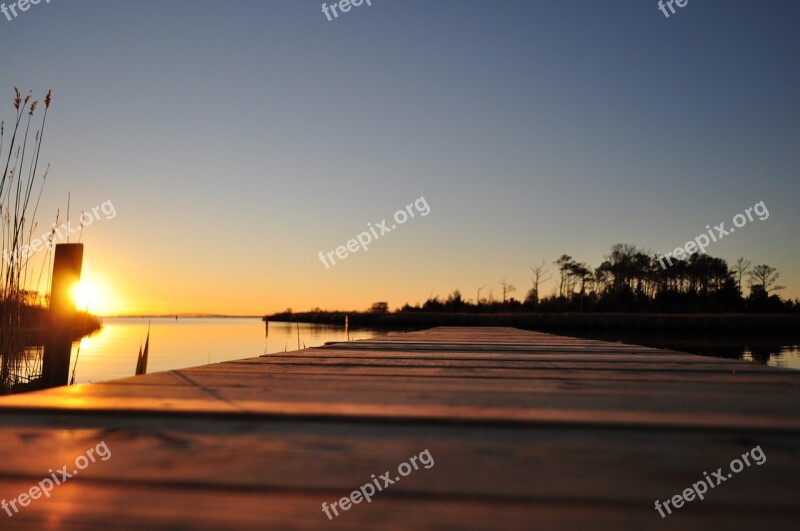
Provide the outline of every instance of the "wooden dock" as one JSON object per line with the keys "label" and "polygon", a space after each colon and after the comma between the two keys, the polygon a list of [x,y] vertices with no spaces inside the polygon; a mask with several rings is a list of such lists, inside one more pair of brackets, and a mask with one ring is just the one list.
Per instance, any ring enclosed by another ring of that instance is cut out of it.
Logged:
{"label": "wooden dock", "polygon": [[[800,518],[800,372],[643,347],[569,338],[505,328],[441,328],[114,381],[0,398],[0,499],[12,500],[66,464],[71,471],[77,458],[104,441],[112,455],[107,461],[100,460],[10,517],[0,509],[1,529],[576,529],[796,529]],[[670,499],[721,468],[725,476],[731,461],[759,446],[767,461],[749,466],[662,519],[654,501]],[[344,511],[338,501],[387,472],[394,484]],[[398,466],[427,450],[435,464],[412,471],[398,482]],[[339,516],[327,518],[322,503],[339,503]]]}

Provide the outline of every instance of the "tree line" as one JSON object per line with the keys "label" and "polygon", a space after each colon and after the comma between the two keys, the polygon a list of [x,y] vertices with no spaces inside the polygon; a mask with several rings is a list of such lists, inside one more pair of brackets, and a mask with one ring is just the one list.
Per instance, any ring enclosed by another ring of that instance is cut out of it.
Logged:
{"label": "tree line", "polygon": [[[656,256],[632,244],[615,244],[599,266],[594,268],[565,254],[552,263],[552,272],[545,261],[531,268],[531,286],[524,299],[519,300],[510,295],[518,289],[504,279],[500,283],[500,298],[496,298],[492,289],[486,298],[479,295],[486,286],[478,288],[475,299],[465,299],[457,289],[444,299],[437,296],[430,298],[421,305],[403,305],[401,311],[530,311],[553,312],[664,312],[672,313],[715,312],[800,312],[800,300],[784,300],[777,293],[786,288],[778,284],[780,275],[777,269],[765,264],[756,265],[741,257],[731,266],[723,259],[696,253],[684,259],[673,259],[672,265],[665,267],[659,263]],[[551,295],[541,296],[542,284],[552,279],[556,282]],[[387,303],[375,303],[370,310],[378,313],[388,311]],[[746,281],[747,295],[743,289]]]}

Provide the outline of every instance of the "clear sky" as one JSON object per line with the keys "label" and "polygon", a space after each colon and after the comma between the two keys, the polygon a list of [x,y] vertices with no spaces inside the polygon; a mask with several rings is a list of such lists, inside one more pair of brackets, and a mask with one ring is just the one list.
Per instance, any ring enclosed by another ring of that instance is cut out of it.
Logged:
{"label": "clear sky", "polygon": [[[39,214],[40,223],[50,223],[70,192],[72,214],[111,200],[117,216],[96,221],[83,232],[85,279],[96,287],[89,309],[99,313],[211,312],[253,315],[286,309],[362,309],[379,300],[394,307],[460,289],[470,299],[481,285],[498,296],[500,280],[507,277],[522,298],[530,285],[528,266],[565,254],[597,267],[614,242],[635,243],[654,252],[671,250],[751,206],[763,200],[771,217],[750,223],[707,249],[730,262],[741,256],[779,268],[785,296],[800,297],[800,250],[798,243],[800,183],[800,2],[691,0],[667,19],[653,0],[478,1],[474,0],[373,0],[328,22],[319,0],[219,1],[44,0],[9,20],[0,14],[0,118],[12,119],[13,84],[40,96],[54,89],[42,159],[52,164]],[[326,270],[319,257],[380,222],[422,196],[430,209]]]}

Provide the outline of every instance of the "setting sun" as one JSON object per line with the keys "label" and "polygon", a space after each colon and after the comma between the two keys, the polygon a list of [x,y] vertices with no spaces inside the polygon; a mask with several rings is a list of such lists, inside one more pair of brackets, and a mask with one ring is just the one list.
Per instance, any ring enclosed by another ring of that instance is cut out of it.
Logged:
{"label": "setting sun", "polygon": [[122,307],[113,292],[105,282],[96,277],[92,279],[83,279],[73,287],[72,296],[75,301],[77,311],[85,311],[100,315],[105,315],[121,311]]}

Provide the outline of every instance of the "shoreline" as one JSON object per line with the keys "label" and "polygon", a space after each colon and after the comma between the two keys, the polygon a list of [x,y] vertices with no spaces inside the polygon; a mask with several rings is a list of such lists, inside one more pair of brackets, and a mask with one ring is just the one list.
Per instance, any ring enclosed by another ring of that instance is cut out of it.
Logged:
{"label": "shoreline", "polygon": [[378,313],[360,312],[306,312],[290,313],[283,312],[263,317],[269,321],[298,322],[344,326],[345,317],[348,317],[350,328],[368,327],[401,330],[424,329],[440,326],[507,326],[528,330],[559,333],[580,332],[647,332],[722,333],[738,335],[790,334],[800,336],[800,315],[794,314],[668,314],[578,313],[460,313],[414,312]]}

